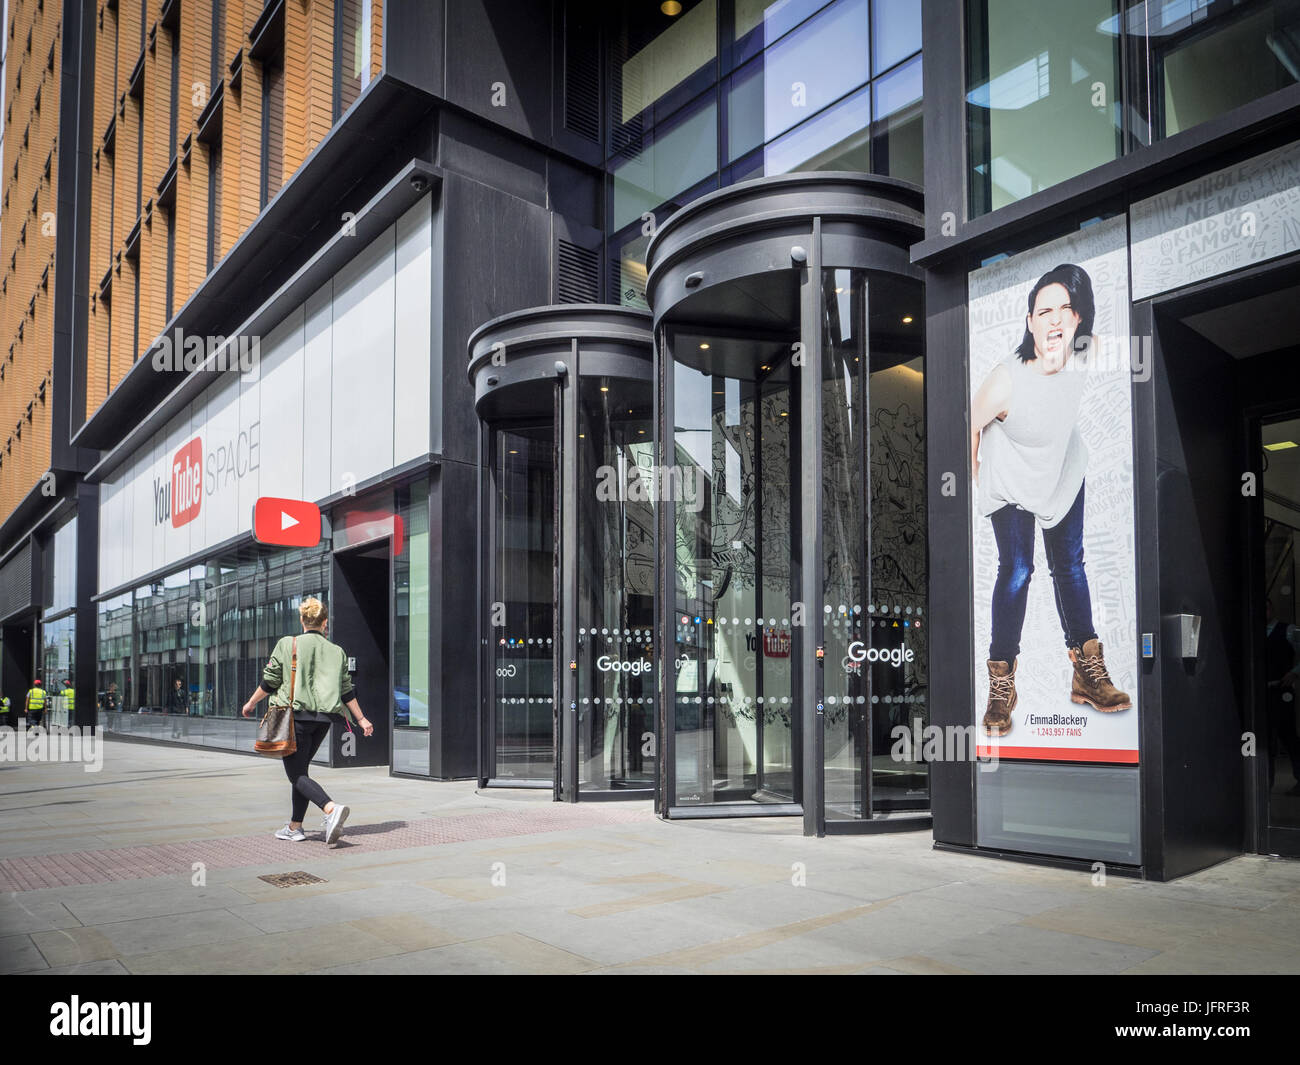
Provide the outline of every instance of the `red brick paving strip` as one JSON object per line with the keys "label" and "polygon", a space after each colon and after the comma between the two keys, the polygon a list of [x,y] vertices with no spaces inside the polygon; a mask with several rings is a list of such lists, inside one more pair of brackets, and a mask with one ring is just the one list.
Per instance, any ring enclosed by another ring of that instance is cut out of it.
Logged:
{"label": "red brick paving strip", "polygon": [[[319,833],[309,834],[307,841],[290,845],[268,833],[250,836],[19,857],[0,860],[0,891],[13,892],[184,874],[188,876],[195,861],[213,869],[279,864],[305,859],[316,860],[337,852],[325,847]],[[372,825],[359,824],[345,831],[341,853],[383,851],[644,821],[655,816],[650,809],[620,807],[602,803],[589,805],[556,804],[541,810],[488,812],[429,819],[411,822],[393,821]]]}

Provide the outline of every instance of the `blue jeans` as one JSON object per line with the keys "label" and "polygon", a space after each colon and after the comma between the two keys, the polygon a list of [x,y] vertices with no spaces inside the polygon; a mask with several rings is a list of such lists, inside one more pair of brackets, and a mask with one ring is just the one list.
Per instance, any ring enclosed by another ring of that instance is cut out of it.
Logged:
{"label": "blue jeans", "polygon": [[[993,591],[990,660],[1013,662],[1019,654],[1030,580],[1033,572],[1035,518],[1033,514],[1009,503],[992,514],[991,519],[999,554],[998,572]],[[1056,605],[1067,647],[1081,647],[1086,640],[1098,638],[1093,626],[1089,589],[1084,568],[1083,537],[1084,489],[1083,485],[1065,518],[1052,528],[1043,530],[1043,541],[1054,587]]]}

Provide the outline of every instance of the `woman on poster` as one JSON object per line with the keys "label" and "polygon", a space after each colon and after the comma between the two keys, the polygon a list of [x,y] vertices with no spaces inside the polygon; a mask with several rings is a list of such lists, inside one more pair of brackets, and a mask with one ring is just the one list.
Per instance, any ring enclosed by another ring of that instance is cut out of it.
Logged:
{"label": "woman on poster", "polygon": [[992,598],[991,640],[988,659],[989,693],[982,727],[989,737],[1009,734],[1016,702],[1015,676],[1033,566],[1035,526],[1040,527],[1054,588],[1056,606],[1073,672],[1070,700],[1107,713],[1129,709],[1132,700],[1112,683],[1094,625],[1083,551],[1084,485],[1088,454],[1077,425],[1086,377],[1086,360],[1093,342],[1094,298],[1090,276],[1076,264],[1061,264],[1042,276],[1029,293],[1024,337],[1014,353],[991,369],[972,401],[971,440],[972,471],[981,514],[991,521],[999,558]]}

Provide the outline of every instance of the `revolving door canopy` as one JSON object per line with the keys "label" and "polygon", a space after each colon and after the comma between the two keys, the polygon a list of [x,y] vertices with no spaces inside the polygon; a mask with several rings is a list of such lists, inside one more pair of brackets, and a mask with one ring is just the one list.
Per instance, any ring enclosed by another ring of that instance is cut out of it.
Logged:
{"label": "revolving door canopy", "polygon": [[812,173],[761,179],[725,188],[686,206],[660,227],[649,246],[647,295],[654,310],[659,411],[656,460],[673,492],[660,497],[656,563],[660,610],[655,642],[661,680],[660,810],[669,817],[800,814],[807,833],[866,830],[928,816],[928,774],[920,751],[900,750],[894,738],[924,728],[927,655],[923,384],[923,291],[907,250],[922,234],[922,199],[914,185],[864,174]]}
{"label": "revolving door canopy", "polygon": [[653,623],[653,513],[644,473],[652,463],[653,417],[652,342],[648,313],[600,305],[563,305],[522,311],[489,321],[469,338],[469,374],[481,423],[480,543],[479,785],[550,787],[558,799],[648,797],[655,787],[654,677],[651,659]]}

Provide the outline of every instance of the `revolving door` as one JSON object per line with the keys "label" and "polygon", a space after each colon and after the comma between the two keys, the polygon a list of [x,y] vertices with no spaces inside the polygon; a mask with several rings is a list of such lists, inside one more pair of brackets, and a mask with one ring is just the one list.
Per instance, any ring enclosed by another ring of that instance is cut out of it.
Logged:
{"label": "revolving door", "polygon": [[481,426],[480,540],[479,785],[552,788],[557,800],[648,798],[655,787],[656,741],[654,717],[653,624],[652,350],[649,315],[613,307],[566,305],[518,312],[486,323],[470,337],[470,369]]}
{"label": "revolving door", "polygon": [[658,399],[658,657],[661,681],[660,812],[668,818],[799,814],[809,834],[919,826],[928,812],[928,775],[922,751],[910,742],[924,732],[926,683],[923,291],[905,250],[919,235],[920,193],[901,182],[855,174],[802,174],[743,183],[705,197],[678,212],[656,233],[649,250],[649,296],[654,309]]}

